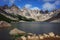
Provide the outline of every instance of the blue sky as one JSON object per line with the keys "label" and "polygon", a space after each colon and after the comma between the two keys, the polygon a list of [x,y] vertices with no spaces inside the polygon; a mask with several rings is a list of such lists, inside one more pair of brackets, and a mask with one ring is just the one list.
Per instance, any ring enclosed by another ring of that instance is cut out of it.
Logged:
{"label": "blue sky", "polygon": [[14,4],[20,8],[26,7],[26,8],[34,10],[35,9],[42,10],[40,9],[44,10],[48,10],[59,9],[60,7],[60,0],[0,0],[0,6],[2,6],[6,4],[10,6],[13,4]]}

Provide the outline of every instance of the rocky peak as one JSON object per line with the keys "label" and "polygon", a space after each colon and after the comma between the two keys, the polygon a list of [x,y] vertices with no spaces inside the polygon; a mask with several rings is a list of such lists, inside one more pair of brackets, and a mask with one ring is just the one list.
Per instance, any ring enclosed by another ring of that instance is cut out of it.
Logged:
{"label": "rocky peak", "polygon": [[10,8],[9,10],[7,5],[4,6],[6,12],[16,14],[14,15],[18,14],[22,16],[24,16],[28,18],[32,18],[36,20],[37,21],[44,21],[49,19],[55,15],[56,16],[59,12],[60,14],[60,9],[56,10],[52,11],[54,12],[48,12],[46,9],[45,13],[41,10],[31,10],[25,7],[24,8],[20,10],[17,6],[13,4]]}
{"label": "rocky peak", "polygon": [[14,4],[9,8],[14,11],[16,11],[20,9],[15,5]]}
{"label": "rocky peak", "polygon": [[9,8],[8,5],[4,5],[3,8],[4,9],[8,9]]}

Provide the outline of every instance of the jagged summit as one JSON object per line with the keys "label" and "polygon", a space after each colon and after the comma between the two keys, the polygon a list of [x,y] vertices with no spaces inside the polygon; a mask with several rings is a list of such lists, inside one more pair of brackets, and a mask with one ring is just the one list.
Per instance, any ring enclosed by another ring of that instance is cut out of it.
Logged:
{"label": "jagged summit", "polygon": [[10,5],[11,10],[13,8],[20,9],[14,4],[11,6]]}
{"label": "jagged summit", "polygon": [[11,14],[18,15],[16,14],[23,16],[27,18],[31,18],[36,20],[37,21],[44,21],[48,20],[52,18],[54,21],[53,17],[54,17],[58,16],[56,15],[60,13],[60,9],[52,11],[53,12],[48,12],[47,9],[44,13],[42,10],[31,10],[24,7],[23,9],[18,8],[17,6],[13,4],[10,8],[6,5],[3,7],[1,8],[5,8],[3,10],[8,13]]}

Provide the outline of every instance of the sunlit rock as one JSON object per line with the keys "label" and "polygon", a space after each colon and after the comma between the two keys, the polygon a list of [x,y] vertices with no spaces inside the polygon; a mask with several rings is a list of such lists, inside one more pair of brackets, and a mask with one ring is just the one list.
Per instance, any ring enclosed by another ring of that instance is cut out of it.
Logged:
{"label": "sunlit rock", "polygon": [[55,37],[55,34],[52,32],[50,32],[49,35],[51,37]]}
{"label": "sunlit rock", "polygon": [[39,37],[37,36],[36,35],[35,40],[39,40]]}
{"label": "sunlit rock", "polygon": [[34,34],[32,33],[28,33],[28,35],[32,36]]}
{"label": "sunlit rock", "polygon": [[0,28],[7,28],[11,27],[11,24],[8,23],[4,21],[0,21]]}
{"label": "sunlit rock", "polygon": [[27,22],[22,20],[21,20],[18,22]]}
{"label": "sunlit rock", "polygon": [[40,40],[41,39],[44,39],[44,36],[43,35],[39,35]]}
{"label": "sunlit rock", "polygon": [[28,36],[28,40],[38,40],[38,36],[37,38],[36,34],[31,35],[33,36]]}
{"label": "sunlit rock", "polygon": [[25,34],[25,32],[20,30],[16,28],[14,28],[14,29],[10,31],[11,36],[12,35],[21,34]]}
{"label": "sunlit rock", "polygon": [[27,38],[27,40],[34,40],[31,38],[33,37],[28,35]]}
{"label": "sunlit rock", "polygon": [[32,36],[27,38],[29,39],[27,40],[34,40],[34,37]]}
{"label": "sunlit rock", "polygon": [[30,39],[32,37],[28,35],[27,38]]}
{"label": "sunlit rock", "polygon": [[60,38],[60,36],[58,35],[55,36],[58,38]]}
{"label": "sunlit rock", "polygon": [[22,40],[26,40],[26,37],[25,36],[21,36],[21,38]]}
{"label": "sunlit rock", "polygon": [[50,36],[44,33],[45,34],[43,34],[45,38],[46,36],[46,38]]}

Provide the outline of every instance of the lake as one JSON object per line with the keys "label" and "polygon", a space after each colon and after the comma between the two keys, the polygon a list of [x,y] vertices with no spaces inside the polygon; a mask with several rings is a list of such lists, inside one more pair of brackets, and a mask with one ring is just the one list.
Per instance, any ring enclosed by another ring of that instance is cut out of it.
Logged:
{"label": "lake", "polygon": [[[41,22],[21,22],[17,23],[11,23],[13,27],[15,27],[21,30],[26,32],[27,33],[31,33],[29,32],[36,34],[41,34],[45,33],[54,32],[56,34],[60,35],[60,23],[53,23]],[[0,40],[12,40],[9,34],[9,31],[11,30],[5,29],[4,30],[0,30]]]}
{"label": "lake", "polygon": [[60,34],[60,23],[53,23],[41,22],[22,22],[18,23],[12,23],[13,26],[18,28],[19,29],[24,31],[28,33],[30,32],[36,34],[34,33],[39,34],[46,33],[53,32],[57,34]]}

